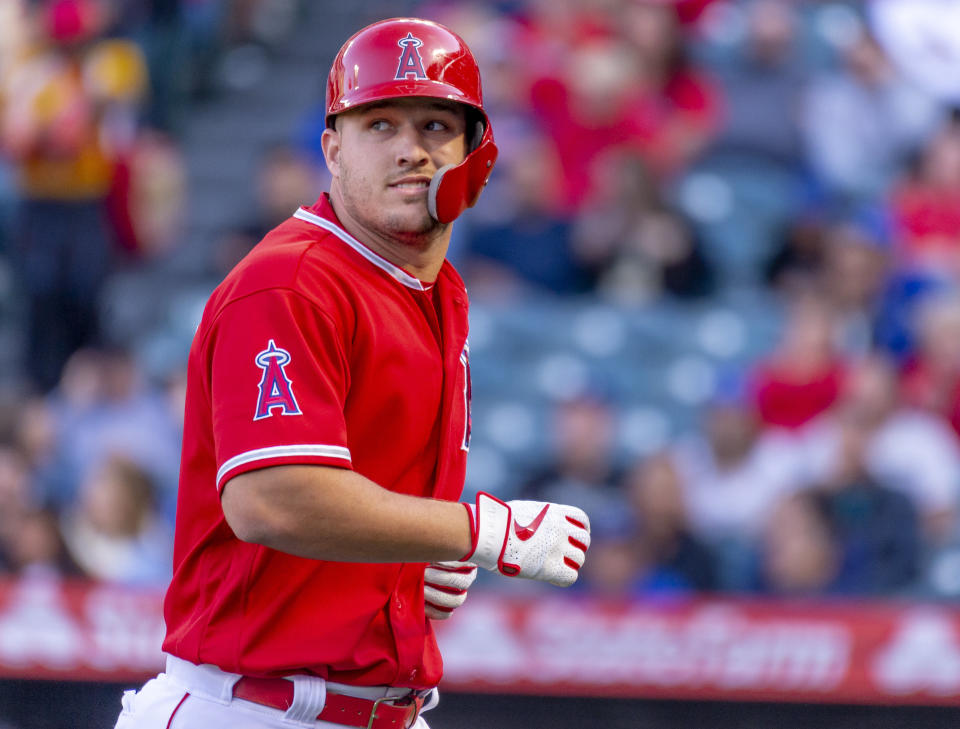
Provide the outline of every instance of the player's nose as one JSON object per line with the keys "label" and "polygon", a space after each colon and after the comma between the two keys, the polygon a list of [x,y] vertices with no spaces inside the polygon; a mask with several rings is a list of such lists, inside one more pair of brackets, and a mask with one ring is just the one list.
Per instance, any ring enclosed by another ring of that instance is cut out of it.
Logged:
{"label": "player's nose", "polygon": [[426,149],[422,135],[414,124],[402,124],[394,138],[396,147],[395,152],[397,165],[401,167],[418,167],[424,165],[429,159],[429,155]]}

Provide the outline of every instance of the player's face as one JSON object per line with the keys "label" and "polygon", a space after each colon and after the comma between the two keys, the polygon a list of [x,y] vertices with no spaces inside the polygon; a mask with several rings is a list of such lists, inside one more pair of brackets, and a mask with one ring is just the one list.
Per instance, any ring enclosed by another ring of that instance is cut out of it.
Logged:
{"label": "player's face", "polygon": [[333,178],[331,193],[339,197],[348,220],[341,221],[367,234],[415,245],[427,243],[448,227],[431,218],[427,209],[427,193],[431,178],[441,166],[462,162],[466,152],[466,115],[462,105],[440,100],[414,98],[367,105],[337,117],[336,130],[324,134],[324,153]]}

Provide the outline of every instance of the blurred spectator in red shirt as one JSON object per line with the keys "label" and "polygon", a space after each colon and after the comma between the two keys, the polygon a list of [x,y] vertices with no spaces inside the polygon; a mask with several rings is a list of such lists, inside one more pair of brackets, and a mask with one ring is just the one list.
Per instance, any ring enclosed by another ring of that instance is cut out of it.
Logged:
{"label": "blurred spectator in red shirt", "polygon": [[182,240],[186,195],[186,172],[185,161],[179,147],[172,138],[163,132],[145,129],[139,132],[121,156],[116,158],[115,173],[108,203],[108,210],[118,243],[132,259],[157,259],[170,252]]}
{"label": "blurred spectator in red shirt", "polygon": [[677,9],[670,3],[638,1],[620,6],[610,29],[583,24],[576,39],[559,52],[554,51],[555,64],[541,69],[530,90],[534,115],[553,140],[562,160],[564,191],[560,198],[568,209],[576,210],[590,197],[593,164],[605,152],[619,147],[639,153],[659,179],[669,177],[689,164],[707,144],[717,126],[717,92],[689,62],[684,51]]}
{"label": "blurred spectator in red shirt", "polygon": [[680,23],[680,4],[661,0],[639,0],[622,4],[616,21],[624,39],[638,51],[641,75],[636,80],[641,102],[640,113],[644,116],[649,135],[642,143],[643,153],[656,174],[668,176],[683,169],[700,154],[715,134],[718,126],[720,101],[717,89],[691,62],[684,46],[685,40]]}
{"label": "blurred spectator in red shirt", "polygon": [[650,134],[639,112],[641,98],[635,85],[640,63],[637,52],[621,39],[603,37],[570,49],[560,68],[561,76],[543,78],[535,82],[531,89],[533,111],[537,120],[554,144],[561,162],[561,191],[559,197],[561,208],[576,211],[591,195],[592,165],[605,150],[617,147],[639,149],[641,140]]}
{"label": "blurred spectator in red shirt", "polygon": [[929,270],[934,275],[947,274],[956,280],[960,279],[960,111],[956,113],[929,141],[923,149],[913,174],[901,183],[892,198],[892,208],[900,238],[902,265]]}
{"label": "blurred spectator in red shirt", "polygon": [[794,429],[804,425],[829,408],[839,396],[844,370],[842,356],[836,344],[836,313],[829,303],[812,293],[804,293],[792,302],[779,344],[771,354],[756,366],[751,376],[752,385],[760,418],[765,425]]}

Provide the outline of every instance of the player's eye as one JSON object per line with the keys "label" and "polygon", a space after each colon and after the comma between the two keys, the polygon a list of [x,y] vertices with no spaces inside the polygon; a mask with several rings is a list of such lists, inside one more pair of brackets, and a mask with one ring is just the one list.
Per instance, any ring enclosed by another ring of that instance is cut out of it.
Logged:
{"label": "player's eye", "polygon": [[425,126],[426,131],[441,132],[446,131],[450,127],[447,123],[441,120],[430,120]]}
{"label": "player's eye", "polygon": [[390,124],[387,120],[383,119],[375,119],[369,123],[369,128],[374,131],[386,131],[390,128]]}

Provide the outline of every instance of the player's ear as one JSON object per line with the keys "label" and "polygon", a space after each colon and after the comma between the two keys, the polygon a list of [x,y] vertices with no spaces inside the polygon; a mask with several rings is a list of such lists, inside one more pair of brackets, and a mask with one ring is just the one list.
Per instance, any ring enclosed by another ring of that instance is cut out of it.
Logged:
{"label": "player's ear", "polygon": [[321,139],[321,145],[326,164],[332,176],[336,178],[339,177],[339,156],[341,145],[341,140],[340,133],[334,128],[329,127],[323,131]]}

